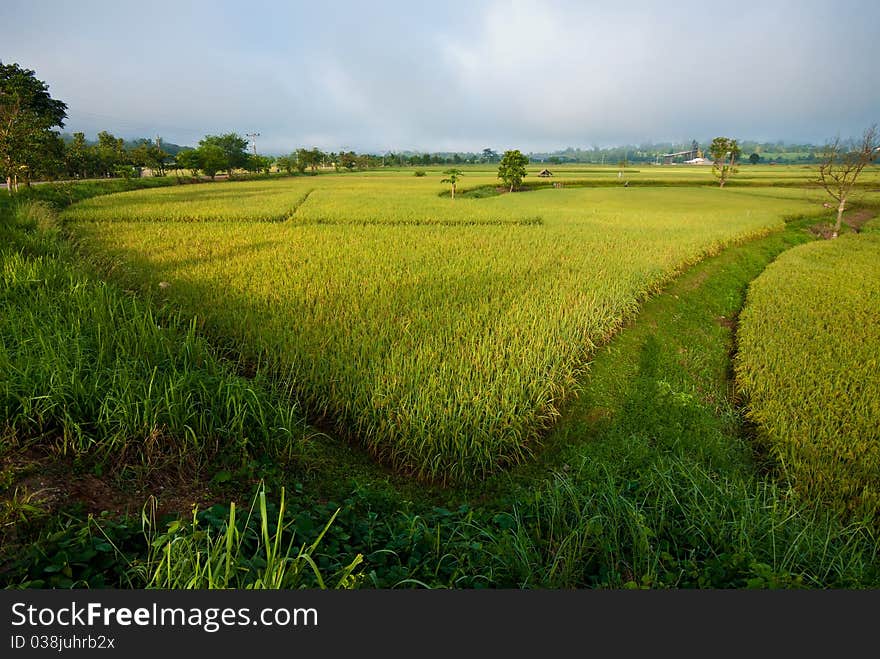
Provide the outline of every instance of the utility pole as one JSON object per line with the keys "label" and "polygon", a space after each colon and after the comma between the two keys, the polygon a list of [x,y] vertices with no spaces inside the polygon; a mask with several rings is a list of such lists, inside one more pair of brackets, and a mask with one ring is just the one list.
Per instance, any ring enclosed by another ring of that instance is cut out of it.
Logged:
{"label": "utility pole", "polygon": [[260,132],[256,132],[252,133],[247,133],[246,136],[252,142],[253,148],[253,153],[255,157],[257,155],[256,142],[255,138],[260,136]]}

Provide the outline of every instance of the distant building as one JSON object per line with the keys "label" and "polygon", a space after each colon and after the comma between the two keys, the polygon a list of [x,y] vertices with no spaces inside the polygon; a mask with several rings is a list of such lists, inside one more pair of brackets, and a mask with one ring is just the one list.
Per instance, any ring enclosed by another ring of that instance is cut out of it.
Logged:
{"label": "distant building", "polygon": [[689,164],[704,164],[701,162],[690,162],[696,160],[701,160],[703,155],[698,144],[695,140],[692,143],[690,150],[676,152],[660,155],[663,159],[663,164],[669,165],[678,162]]}
{"label": "distant building", "polygon": [[543,177],[549,177],[553,175],[549,170],[545,168],[538,173],[538,176]]}

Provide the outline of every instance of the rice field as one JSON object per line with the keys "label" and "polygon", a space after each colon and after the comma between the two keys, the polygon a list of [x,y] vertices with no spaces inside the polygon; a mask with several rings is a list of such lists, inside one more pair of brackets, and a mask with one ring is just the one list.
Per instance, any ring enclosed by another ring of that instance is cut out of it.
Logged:
{"label": "rice field", "polygon": [[[503,196],[486,199],[475,199],[459,196],[450,204],[447,186],[441,185],[442,169],[427,169],[425,177],[412,177],[412,170],[308,177],[287,181],[254,181],[217,185],[176,186],[151,190],[138,190],[110,196],[99,196],[79,203],[66,211],[65,216],[72,221],[281,221],[290,220],[297,223],[424,224],[541,224],[541,204],[512,203]],[[633,186],[716,186],[710,167],[671,168],[596,168],[567,166],[555,169],[554,177],[546,179],[538,177],[534,167],[524,181],[526,187],[559,185],[573,187],[620,187],[624,181]],[[727,184],[741,192],[822,200],[820,191],[808,185],[815,177],[815,168],[805,166],[796,168],[746,167]],[[495,170],[475,167],[466,168],[459,185],[459,193],[499,185]],[[868,171],[861,182],[868,188],[880,186],[880,171]]]}
{"label": "rice field", "polygon": [[863,510],[874,516],[880,508],[880,229],[857,235],[845,235],[833,241],[823,241],[800,246],[784,254],[751,284],[746,307],[741,316],[737,378],[749,401],[749,415],[759,426],[770,449],[797,490],[811,499],[821,500],[851,513]]}
{"label": "rice field", "polygon": [[[186,312],[198,314],[212,334],[231,339],[247,358],[270,364],[308,412],[363,442],[378,459],[428,480],[466,482],[528,458],[588,368],[592,351],[638,311],[639,303],[687,266],[735,241],[779,229],[786,216],[817,213],[820,196],[801,189],[623,186],[555,189],[456,201],[443,197],[439,171],[425,177],[386,175],[301,177],[279,181],[192,186],[116,195],[74,205],[64,215],[85,248],[107,260],[114,276],[129,286],[158,290]],[[479,185],[494,179],[469,171],[463,183]]]}
{"label": "rice field", "polygon": [[278,191],[276,183],[259,181],[235,184],[177,186],[155,190],[137,190],[115,195],[97,196],[75,205],[66,211],[65,216],[74,221],[84,219],[103,221],[123,219],[142,221],[174,221],[187,222],[247,220],[270,221],[286,220],[307,197],[312,188],[300,186],[283,194],[273,194]]}

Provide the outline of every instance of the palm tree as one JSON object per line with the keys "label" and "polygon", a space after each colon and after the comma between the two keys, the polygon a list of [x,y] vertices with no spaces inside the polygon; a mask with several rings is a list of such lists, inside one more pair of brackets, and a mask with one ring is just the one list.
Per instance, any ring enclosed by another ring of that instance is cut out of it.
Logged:
{"label": "palm tree", "polygon": [[464,173],[459,169],[454,168],[443,171],[448,177],[443,179],[442,178],[441,183],[449,183],[451,186],[451,195],[452,201],[454,201],[456,186],[458,179],[462,177]]}

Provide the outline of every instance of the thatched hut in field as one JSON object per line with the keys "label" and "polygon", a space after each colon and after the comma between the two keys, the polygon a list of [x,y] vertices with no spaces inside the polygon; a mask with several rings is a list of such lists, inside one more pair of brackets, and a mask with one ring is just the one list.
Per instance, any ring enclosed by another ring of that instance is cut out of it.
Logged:
{"label": "thatched hut in field", "polygon": [[545,168],[545,169],[541,170],[538,174],[539,177],[549,177],[553,175],[549,170]]}

